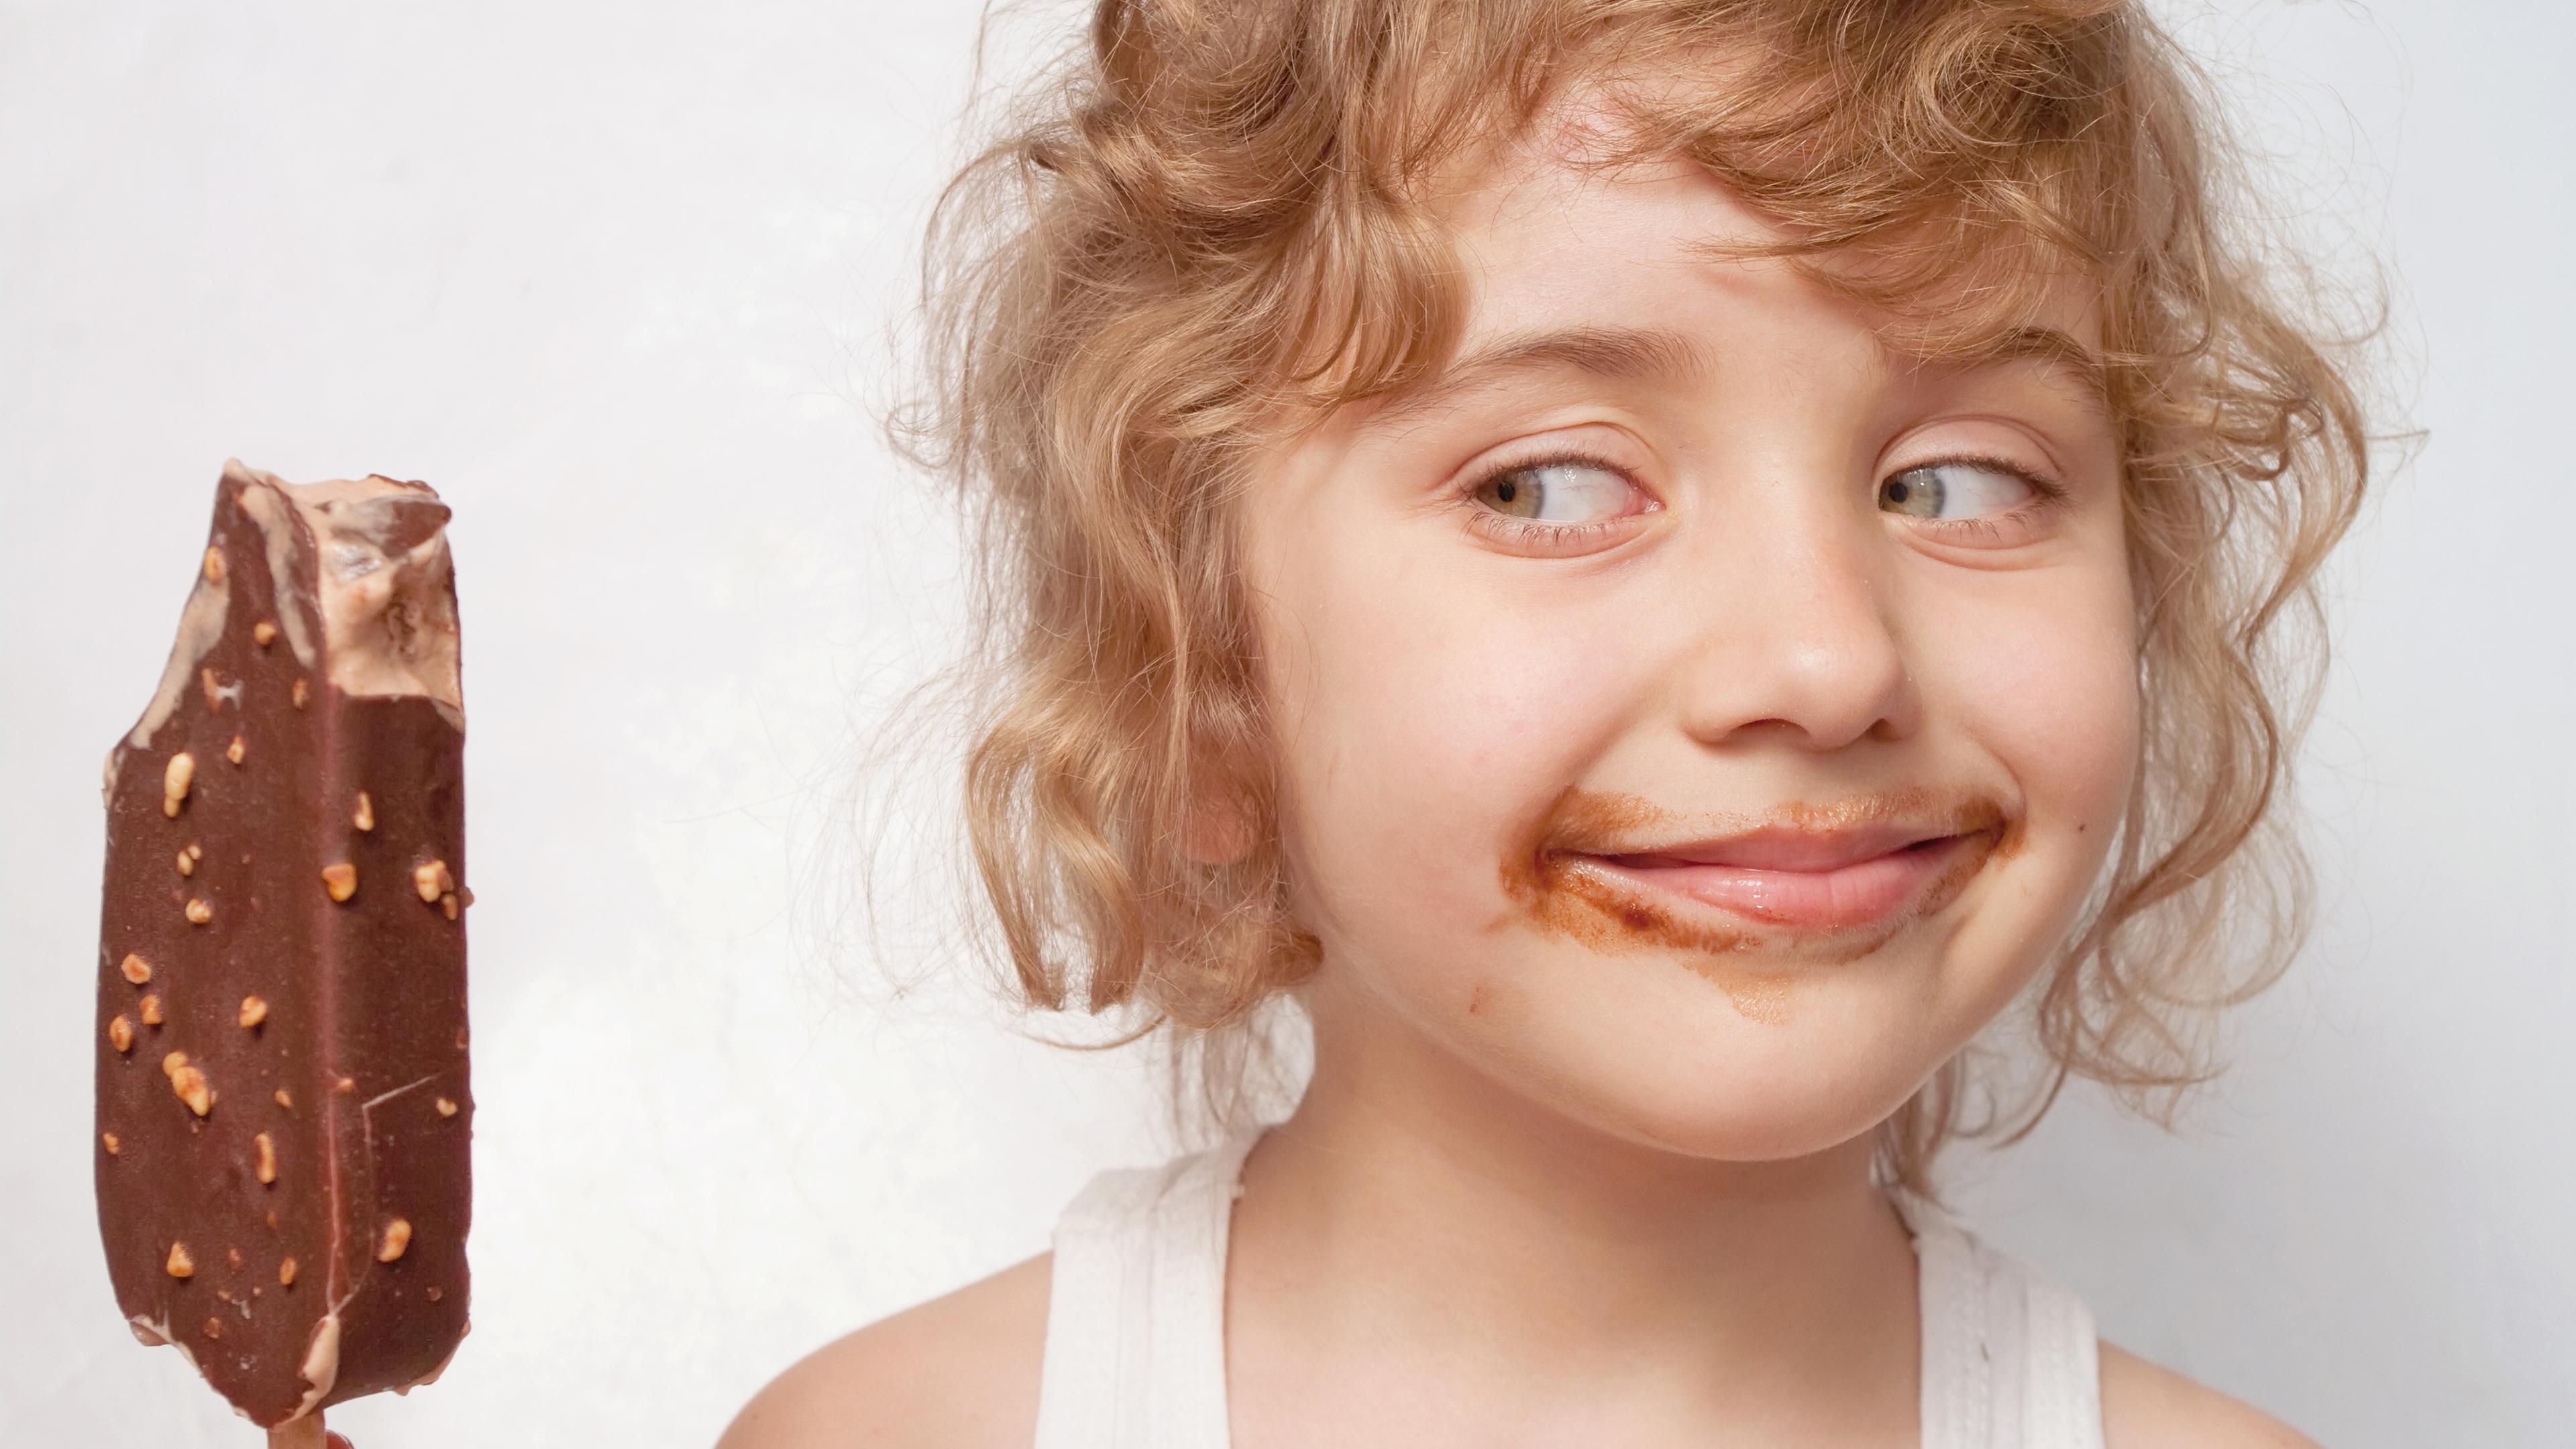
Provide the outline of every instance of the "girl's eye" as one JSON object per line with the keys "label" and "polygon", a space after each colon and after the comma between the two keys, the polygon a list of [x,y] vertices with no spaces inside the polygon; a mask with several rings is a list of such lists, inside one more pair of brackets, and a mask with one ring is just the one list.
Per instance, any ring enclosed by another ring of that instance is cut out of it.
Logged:
{"label": "girl's eye", "polygon": [[2037,496],[2037,490],[2030,481],[1997,465],[1956,461],[1915,467],[1893,474],[1880,484],[1878,502],[1881,510],[1921,518],[1946,520],[1984,517],[2013,510]]}
{"label": "girl's eye", "polygon": [[1635,487],[1615,471],[1593,464],[1575,461],[1562,461],[1513,468],[1492,476],[1478,485],[1471,496],[1482,506],[1505,516],[1553,524],[1579,524],[1597,522],[1630,512]]}

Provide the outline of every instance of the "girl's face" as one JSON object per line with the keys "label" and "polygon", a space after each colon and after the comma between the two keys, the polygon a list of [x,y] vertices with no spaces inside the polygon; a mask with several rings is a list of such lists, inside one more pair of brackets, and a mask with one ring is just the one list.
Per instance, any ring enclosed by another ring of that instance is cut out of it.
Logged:
{"label": "girl's face", "polygon": [[1313,996],[1320,1031],[1434,1053],[1524,1097],[1628,1139],[1712,1158],[1772,1159],[1847,1142],[1894,1110],[2026,982],[2068,930],[2125,808],[2137,745],[2133,609],[2121,522],[2120,455],[2092,366],[2096,319],[2072,302],[1980,362],[1928,364],[1885,351],[1867,316],[1779,263],[1710,260],[1705,244],[1766,238],[1766,226],[1693,168],[1589,174],[1533,147],[1456,196],[1448,211],[1471,303],[1455,365],[1399,399],[1344,409],[1269,459],[1243,507],[1245,551],[1283,756],[1282,826],[1303,921],[1325,948]]}

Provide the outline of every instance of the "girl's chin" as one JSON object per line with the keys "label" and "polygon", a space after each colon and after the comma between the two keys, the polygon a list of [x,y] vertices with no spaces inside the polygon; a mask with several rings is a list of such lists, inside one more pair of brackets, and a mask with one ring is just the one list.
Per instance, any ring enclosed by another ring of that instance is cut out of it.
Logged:
{"label": "girl's chin", "polygon": [[[1851,983],[1816,991],[1749,973],[1734,980],[1636,979],[1628,989],[1575,988],[1536,995],[1498,1011],[1489,998],[1477,1014],[1508,1034],[1461,1038],[1453,1050],[1482,1064],[1479,1073],[1517,1096],[1621,1140],[1711,1161],[1771,1162],[1828,1153],[1865,1139],[1937,1069],[1950,1028],[1936,1004]],[[1663,974],[1661,964],[1630,959],[1614,970]]]}
{"label": "girl's chin", "polygon": [[1687,1104],[1657,1103],[1652,1110],[1610,1113],[1600,1120],[1616,1135],[1638,1145],[1710,1163],[1826,1166],[1842,1159],[1855,1159],[1863,1169],[1875,1148],[1875,1128],[1896,1109],[1809,1100],[1769,1102],[1758,1099],[1751,1102],[1705,1103],[1706,1112],[1696,1115],[1677,1109]]}

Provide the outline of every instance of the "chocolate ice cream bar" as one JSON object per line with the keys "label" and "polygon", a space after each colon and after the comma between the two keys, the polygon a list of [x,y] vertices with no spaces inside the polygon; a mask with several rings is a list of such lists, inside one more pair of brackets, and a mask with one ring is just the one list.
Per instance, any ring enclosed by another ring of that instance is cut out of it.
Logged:
{"label": "chocolate ice cream bar", "polygon": [[450,511],[427,486],[379,477],[296,486],[229,462],[217,489],[212,529],[159,690],[106,762],[107,843],[96,1032],[96,1185],[103,1242],[119,1305],[140,1339],[177,1346],[218,1392],[255,1423],[319,1439],[317,1411],[333,1402],[434,1379],[466,1333],[470,1199],[462,743],[458,624],[445,527]]}

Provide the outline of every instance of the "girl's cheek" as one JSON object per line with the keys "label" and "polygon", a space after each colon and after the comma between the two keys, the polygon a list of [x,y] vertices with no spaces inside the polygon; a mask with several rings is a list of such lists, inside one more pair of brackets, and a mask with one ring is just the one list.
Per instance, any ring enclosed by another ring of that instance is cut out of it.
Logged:
{"label": "girl's cheek", "polygon": [[2126,808],[2138,758],[2139,710],[2135,636],[2124,563],[2112,554],[2096,569],[2031,580],[2028,588],[1954,597],[1942,612],[1948,624],[1930,645],[1917,650],[1920,678],[1939,693],[1930,706],[2009,774],[2022,798],[2028,840],[2053,875],[2089,883]]}
{"label": "girl's cheek", "polygon": [[1516,607],[1439,570],[1416,568],[1321,580],[1294,600],[1300,657],[1272,677],[1294,720],[1285,739],[1309,897],[1332,915],[1371,915],[1397,899],[1415,923],[1474,928],[1497,906],[1499,865],[1514,841],[1617,730],[1628,683],[1598,633],[1561,614]]}

